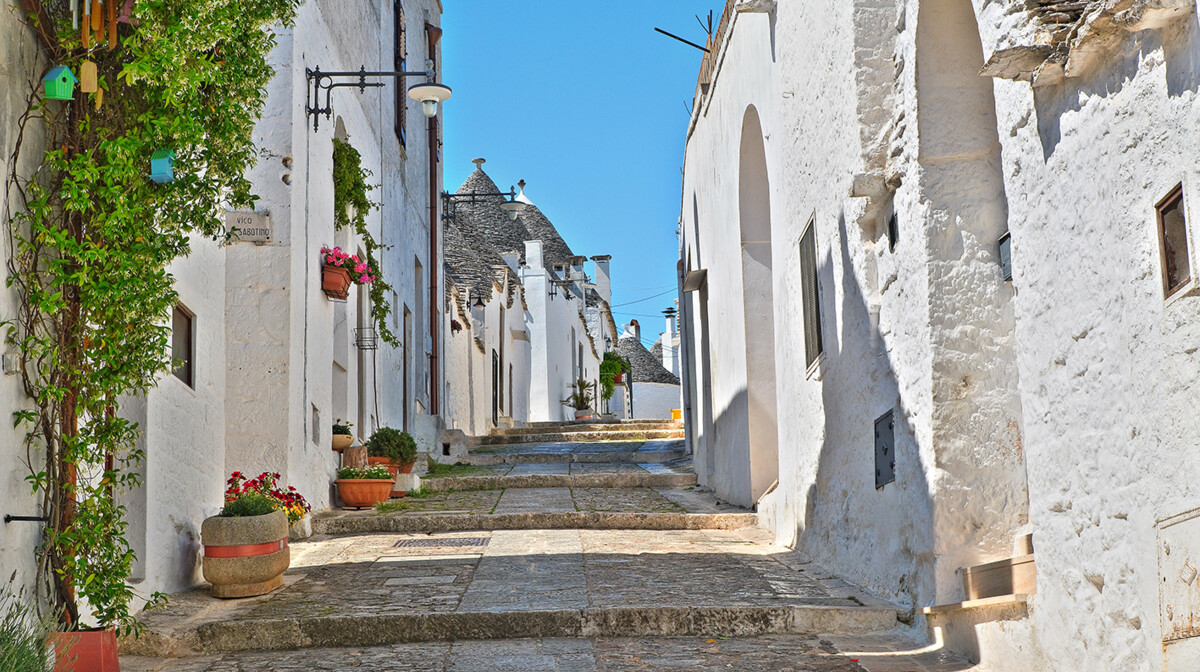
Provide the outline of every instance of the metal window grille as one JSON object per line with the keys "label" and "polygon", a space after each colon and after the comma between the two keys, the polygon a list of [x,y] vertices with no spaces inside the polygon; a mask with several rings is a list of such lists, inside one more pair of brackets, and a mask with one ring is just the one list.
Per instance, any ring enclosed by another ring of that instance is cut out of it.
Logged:
{"label": "metal window grille", "polygon": [[378,340],[375,328],[356,328],[354,331],[355,346],[360,350],[378,350]]}

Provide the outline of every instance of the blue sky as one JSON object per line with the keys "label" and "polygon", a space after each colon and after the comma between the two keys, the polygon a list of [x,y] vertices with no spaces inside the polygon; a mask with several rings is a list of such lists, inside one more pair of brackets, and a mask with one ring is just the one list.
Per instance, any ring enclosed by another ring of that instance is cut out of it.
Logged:
{"label": "blue sky", "polygon": [[[484,168],[502,190],[525,178],[527,196],[546,214],[577,254],[612,254],[614,319],[620,324],[638,317],[648,346],[663,329],[662,310],[673,304],[682,165],[688,116],[702,52],[654,32],[656,26],[703,45],[705,35],[693,15],[714,11],[714,25],[724,2],[650,2],[555,0],[498,1],[492,0],[447,1],[443,19],[443,80],[455,93],[443,108],[445,124],[444,170],[447,189],[454,191],[474,168],[471,158],[487,158]],[[623,306],[619,305],[663,293],[660,297]]]}

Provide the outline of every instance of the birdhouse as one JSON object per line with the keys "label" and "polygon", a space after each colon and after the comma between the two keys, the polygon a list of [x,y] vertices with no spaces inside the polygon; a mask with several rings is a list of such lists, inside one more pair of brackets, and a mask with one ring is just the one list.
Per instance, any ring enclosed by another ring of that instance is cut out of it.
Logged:
{"label": "birdhouse", "polygon": [[46,99],[72,100],[74,87],[79,81],[67,66],[56,66],[43,79]]}
{"label": "birdhouse", "polygon": [[173,166],[175,158],[174,150],[164,149],[155,151],[152,155],[151,160],[151,179],[158,183],[168,183],[174,180]]}

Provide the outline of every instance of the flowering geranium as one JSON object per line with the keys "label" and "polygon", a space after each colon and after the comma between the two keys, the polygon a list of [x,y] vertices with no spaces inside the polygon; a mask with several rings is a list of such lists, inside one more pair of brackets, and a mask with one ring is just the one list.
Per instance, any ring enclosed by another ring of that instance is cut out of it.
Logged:
{"label": "flowering geranium", "polygon": [[281,477],[279,473],[265,472],[254,478],[247,480],[241,472],[235,471],[227,482],[228,486],[225,492],[225,500],[227,504],[237,499],[241,495],[247,492],[255,491],[265,496],[272,501],[276,510],[283,511],[288,515],[289,522],[293,523],[303,519],[312,508],[293,486],[288,486],[286,490],[281,490],[276,484],[277,480]]}
{"label": "flowering geranium", "polygon": [[350,272],[351,280],[357,284],[369,284],[377,278],[367,262],[360,259],[358,255],[345,252],[339,247],[322,247],[321,254],[326,265],[345,268]]}

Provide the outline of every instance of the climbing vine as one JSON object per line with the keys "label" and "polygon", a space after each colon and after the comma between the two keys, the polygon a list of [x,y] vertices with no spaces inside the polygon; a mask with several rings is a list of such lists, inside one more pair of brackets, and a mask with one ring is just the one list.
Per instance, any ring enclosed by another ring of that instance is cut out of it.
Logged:
{"label": "climbing vine", "polygon": [[[39,73],[30,73],[28,105],[19,119],[17,139],[6,177],[7,285],[19,299],[17,316],[4,323],[6,340],[18,349],[29,406],[15,413],[17,425],[25,428],[28,478],[49,521],[37,555],[41,601],[64,626],[91,623],[129,633],[140,628],[130,605],[135,596],[128,581],[135,556],[126,536],[127,520],[119,493],[139,485],[138,467],[145,456],[137,446],[140,427],[121,415],[121,400],[147,393],[171,368],[168,319],[178,298],[168,266],[188,253],[192,236],[225,239],[224,211],[252,206],[256,199],[245,176],[257,153],[252,137],[273,71],[266,58],[276,42],[270,27],[292,23],[299,0],[137,0],[128,23],[117,23],[112,12],[95,25],[74,28],[68,2],[22,0],[48,63],[80,72],[85,63],[96,63],[96,92],[75,91],[72,101],[44,99]],[[160,183],[150,180],[151,156],[163,150],[174,151],[174,181]],[[21,172],[33,160],[35,170]]]}
{"label": "climbing vine", "polygon": [[391,311],[391,305],[388,299],[392,288],[384,279],[382,270],[376,252],[385,248],[369,232],[366,221],[367,214],[379,205],[369,199],[369,192],[376,187],[368,183],[367,178],[373,174],[361,166],[361,154],[348,143],[335,138],[333,144],[334,210],[336,228],[351,227],[362,240],[365,248],[366,264],[375,272],[375,279],[369,284],[370,310],[380,338],[394,347],[400,343],[388,326],[387,321]]}
{"label": "climbing vine", "polygon": [[613,396],[615,389],[614,377],[618,374],[627,374],[631,372],[631,367],[628,361],[615,352],[609,351],[604,353],[603,359],[599,368],[601,391],[601,396],[604,401],[609,401]]}

